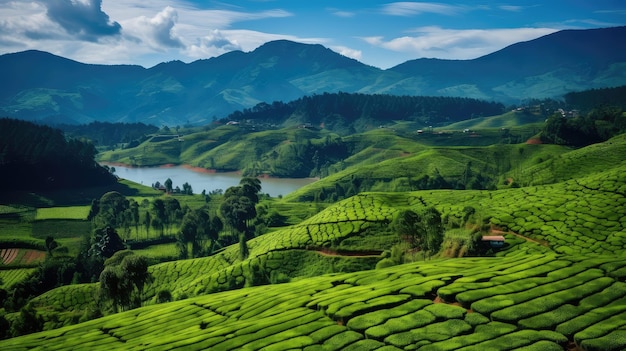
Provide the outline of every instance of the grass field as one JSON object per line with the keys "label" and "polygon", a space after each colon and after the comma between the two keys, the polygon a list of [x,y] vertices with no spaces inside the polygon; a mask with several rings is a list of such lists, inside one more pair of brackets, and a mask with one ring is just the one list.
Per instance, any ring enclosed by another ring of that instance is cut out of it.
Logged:
{"label": "grass field", "polygon": [[36,213],[35,220],[62,219],[68,219],[85,220],[89,214],[90,206],[68,206],[65,207],[38,208]]}

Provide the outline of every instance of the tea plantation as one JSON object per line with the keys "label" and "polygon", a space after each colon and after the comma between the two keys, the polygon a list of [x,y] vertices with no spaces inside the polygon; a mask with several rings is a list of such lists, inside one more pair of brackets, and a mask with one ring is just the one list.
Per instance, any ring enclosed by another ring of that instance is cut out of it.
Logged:
{"label": "tea plantation", "polygon": [[[621,164],[602,172],[556,184],[488,191],[433,190],[402,193],[362,193],[331,206],[299,224],[280,229],[248,241],[249,255],[242,261],[236,244],[210,257],[162,263],[149,267],[154,280],[144,290],[144,307],[71,326],[1,341],[2,350],[41,349],[171,349],[358,350],[560,350],[575,347],[585,350],[626,349],[626,215],[626,165]],[[346,252],[371,239],[402,209],[418,210],[433,205],[450,220],[460,219],[469,205],[496,231],[504,233],[507,245],[490,257],[440,258],[372,270],[380,255],[324,255],[324,249],[342,247]],[[47,322],[69,323],[93,304],[97,293],[97,283],[59,287],[31,301]],[[266,284],[271,276],[295,277],[289,283],[247,287],[243,286]],[[179,301],[157,304],[157,294],[166,289]],[[330,270],[338,273],[319,275]]]}
{"label": "tea plantation", "polygon": [[561,350],[574,343],[586,350],[623,349],[626,345],[626,261],[614,256],[576,257],[548,254],[519,257],[450,259],[408,264],[372,271],[321,276],[284,284],[248,288],[206,295],[165,304],[149,306],[67,327],[2,341],[0,346],[4,350],[46,349],[55,350],[75,349],[106,350],[114,349],[185,350],[213,349],[218,350],[246,349],[285,350],[289,349],[322,350]]}
{"label": "tea plantation", "polygon": [[[623,154],[626,137],[617,137],[609,141],[573,151],[560,147],[549,152],[532,146],[505,146],[506,155],[534,155],[511,174],[527,187],[502,186],[500,190],[430,190],[399,192],[364,192],[333,204],[295,203],[288,198],[274,201],[277,208],[308,214],[290,226],[272,228],[266,233],[247,241],[247,255],[242,255],[239,244],[227,246],[206,257],[151,264],[148,269],[151,279],[142,291],[142,307],[94,319],[86,318],[92,310],[103,310],[98,283],[66,285],[47,291],[28,302],[43,322],[45,331],[0,341],[0,350],[113,350],[240,350],[568,350],[626,350],[626,165]],[[49,206],[45,209],[0,206],[2,233],[0,288],[8,287],[28,277],[45,257],[45,237],[51,231],[70,251],[81,245],[73,240],[77,233],[90,232],[91,224],[84,220],[90,207],[78,205],[62,208]],[[406,263],[384,268],[376,266],[395,252],[393,248],[403,240],[389,228],[399,212],[405,210],[419,211],[435,207],[457,238],[479,234],[504,235],[505,243],[501,249],[485,246],[470,252],[477,257],[447,258],[442,253],[429,259],[419,254],[407,255]],[[478,160],[481,149],[461,148],[455,151],[437,150],[427,155],[456,164],[462,174],[465,161],[459,162],[459,155]],[[177,257],[175,243],[161,243],[135,251],[150,258]],[[18,320],[20,311],[5,314],[8,321]],[[170,295],[167,303],[160,297],[164,291]],[[159,192],[133,196],[159,196]],[[379,163],[391,168],[391,160]],[[470,211],[473,220],[465,222]]]}

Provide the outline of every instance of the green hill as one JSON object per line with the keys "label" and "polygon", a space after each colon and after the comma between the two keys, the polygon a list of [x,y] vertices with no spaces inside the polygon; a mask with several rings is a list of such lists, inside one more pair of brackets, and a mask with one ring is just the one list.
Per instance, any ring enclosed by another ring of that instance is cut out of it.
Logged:
{"label": "green hill", "polygon": [[[167,290],[176,298],[192,297],[252,285],[269,283],[273,277],[281,276],[306,281],[310,278],[329,272],[352,272],[371,269],[383,258],[373,250],[391,250],[399,241],[397,235],[385,235],[386,229],[396,213],[404,209],[418,210],[433,205],[442,213],[450,227],[460,226],[466,207],[474,207],[477,220],[505,233],[506,247],[491,254],[496,256],[488,261],[495,267],[512,257],[524,261],[536,255],[567,255],[558,259],[594,262],[605,259],[609,262],[623,259],[623,251],[626,234],[626,222],[621,214],[626,213],[626,178],[623,167],[558,184],[491,191],[471,191],[439,190],[398,193],[364,193],[332,205],[318,214],[296,225],[277,230],[248,241],[249,257],[241,261],[238,245],[234,245],[213,256],[195,259],[162,263],[149,267],[154,280],[144,291],[145,304],[153,304],[159,291]],[[36,298],[31,303],[49,323],[64,323],[84,313],[94,302],[89,298],[97,293],[97,284],[60,287]],[[431,298],[438,297],[451,302],[449,292],[429,286],[428,293]],[[473,259],[450,260],[462,267]],[[473,233],[466,233],[468,241]],[[440,273],[453,274],[442,269]]]}
{"label": "green hill", "polygon": [[463,130],[467,129],[472,130],[488,129],[493,128],[512,128],[524,125],[531,125],[545,122],[545,117],[527,112],[523,111],[510,111],[498,116],[494,116],[474,118],[450,124],[444,127],[438,128],[438,130]]}

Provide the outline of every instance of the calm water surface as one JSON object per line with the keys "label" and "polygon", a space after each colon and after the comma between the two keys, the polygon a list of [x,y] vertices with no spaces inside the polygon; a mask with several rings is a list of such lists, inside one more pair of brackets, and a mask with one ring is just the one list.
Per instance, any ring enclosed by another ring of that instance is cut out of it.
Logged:
{"label": "calm water surface", "polygon": [[[114,165],[116,171],[115,174],[121,178],[145,185],[150,186],[158,181],[162,184],[169,178],[171,179],[174,187],[179,186],[182,190],[182,185],[186,182],[191,185],[194,193],[198,194],[204,190],[208,193],[214,190],[221,189],[225,191],[229,187],[238,185],[242,175],[235,173],[207,173],[195,171],[191,169],[180,166],[164,167],[129,167]],[[281,195],[286,195],[298,189],[303,186],[315,181],[315,179],[307,178],[261,178],[262,193],[266,193],[273,197]]]}

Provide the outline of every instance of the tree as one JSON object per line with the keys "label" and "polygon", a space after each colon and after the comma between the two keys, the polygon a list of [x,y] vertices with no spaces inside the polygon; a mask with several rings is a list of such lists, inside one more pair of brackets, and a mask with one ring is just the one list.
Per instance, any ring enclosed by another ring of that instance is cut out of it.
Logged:
{"label": "tree", "polygon": [[99,212],[99,200],[97,199],[93,199],[91,204],[90,211],[88,215],[87,220],[91,221],[96,217]]}
{"label": "tree", "polygon": [[249,230],[249,221],[255,218],[257,214],[255,205],[259,202],[258,194],[261,189],[261,182],[256,178],[246,177],[241,179],[239,186],[232,187],[228,188],[224,194],[224,199],[220,207],[220,212],[226,220],[227,224],[240,233],[245,233],[247,237],[251,236]]}
{"label": "tree", "polygon": [[129,286],[134,287],[135,294],[134,298],[130,299],[131,304],[138,307],[141,306],[141,302],[143,297],[143,292],[144,286],[151,280],[151,275],[148,271],[148,264],[147,260],[144,256],[136,255],[129,255],[122,260],[120,267],[123,275],[123,279],[127,280]]}
{"label": "tree", "polygon": [[92,203],[92,211],[95,208],[99,209],[94,217],[94,222],[97,227],[103,227],[110,226],[116,228],[118,228],[124,225],[124,220],[125,216],[123,214],[129,207],[129,201],[121,193],[114,191],[104,194],[96,204]]}
{"label": "tree", "polygon": [[58,243],[55,241],[53,237],[49,236],[47,236],[45,240],[45,244],[46,250],[50,257],[54,256],[53,255],[52,251],[56,248],[58,247]]}
{"label": "tree", "polygon": [[165,201],[159,198],[153,201],[152,206],[152,210],[155,216],[152,220],[152,224],[153,228],[160,231],[160,235],[163,236],[164,232],[164,224],[167,223],[167,211]]}
{"label": "tree", "polygon": [[98,257],[107,258],[112,257],[115,252],[122,250],[126,248],[120,237],[114,229],[110,227],[105,227],[107,228],[96,230],[93,243],[89,251],[89,255]]}
{"label": "tree", "polygon": [[412,246],[417,247],[420,243],[422,239],[425,235],[421,226],[421,219],[419,215],[415,212],[411,210],[404,210],[399,212],[392,223],[392,225],[396,232],[402,237],[406,238],[410,241]]}
{"label": "tree", "polygon": [[221,220],[216,216],[211,217],[205,210],[201,209],[188,210],[183,218],[179,234],[179,240],[182,244],[181,253],[181,257],[190,257],[188,250],[188,245],[192,244],[192,253],[191,257],[196,257],[201,251],[203,241],[208,240],[211,242],[208,251],[212,252],[214,245],[223,226]]}
{"label": "tree", "polygon": [[43,330],[44,323],[42,317],[38,315],[34,308],[30,304],[20,309],[19,317],[15,320],[14,320],[11,326],[11,332],[12,336],[16,336],[28,334],[37,332]]}
{"label": "tree", "polygon": [[256,216],[255,204],[247,197],[243,196],[238,196],[235,194],[226,195],[224,200],[220,207],[220,210],[226,221],[232,228],[241,233],[248,234],[248,227],[247,222]]}
{"label": "tree", "polygon": [[193,191],[191,185],[189,183],[185,182],[182,187],[183,187],[183,191],[182,189],[183,194],[189,195],[193,195]]}
{"label": "tree", "polygon": [[136,255],[131,252],[123,252],[116,255],[105,263],[105,268],[99,276],[101,297],[111,300],[114,311],[117,312],[120,307],[124,310],[141,306],[142,297],[144,286],[151,280],[151,275],[148,271],[148,264],[145,257]]}
{"label": "tree", "polygon": [[171,232],[171,225],[178,219],[182,217],[182,212],[181,207],[179,202],[176,198],[168,197],[163,200],[163,209],[165,218],[163,218],[164,222],[167,226],[168,232]]}
{"label": "tree", "polygon": [[409,238],[412,246],[418,248],[423,252],[424,258],[429,257],[436,253],[440,248],[443,241],[443,228],[441,214],[433,207],[428,207],[419,214],[411,210],[405,210],[398,213],[393,222],[392,225],[396,232],[404,238]]}
{"label": "tree", "polygon": [[146,240],[149,236],[149,230],[151,223],[151,216],[149,211],[145,211],[144,223],[146,230]]}
{"label": "tree", "polygon": [[167,193],[171,193],[173,188],[172,187],[172,181],[169,177],[164,183],[165,188]]}
{"label": "tree", "polygon": [[101,273],[99,277],[100,287],[100,293],[102,298],[111,299],[114,312],[117,312],[119,307],[122,303],[122,292],[121,281],[120,277],[121,275],[118,271],[117,267],[109,266],[104,269]]}
{"label": "tree", "polygon": [[131,215],[132,221],[135,226],[136,235],[138,240],[139,230],[139,224],[140,220],[139,209],[139,204],[133,199],[131,199],[129,203],[129,211]]}
{"label": "tree", "polygon": [[424,253],[429,257],[438,252],[443,242],[443,236],[444,232],[442,222],[441,213],[433,207],[429,207],[422,213],[422,226],[426,234],[423,247]]}
{"label": "tree", "polygon": [[239,250],[240,260],[244,260],[248,258],[249,254],[249,250],[247,245],[247,241],[246,237],[244,233],[239,234]]}
{"label": "tree", "polygon": [[253,203],[257,204],[259,202],[258,193],[262,190],[261,181],[257,178],[249,177],[245,177],[241,179],[239,184],[243,191],[242,195],[248,197]]}

